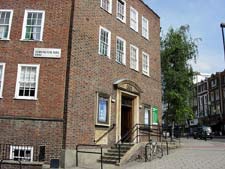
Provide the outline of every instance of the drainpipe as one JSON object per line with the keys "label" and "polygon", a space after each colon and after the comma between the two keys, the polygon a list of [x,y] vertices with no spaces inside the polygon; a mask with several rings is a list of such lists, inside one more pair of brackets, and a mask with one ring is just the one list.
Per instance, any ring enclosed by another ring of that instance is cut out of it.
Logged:
{"label": "drainpipe", "polygon": [[75,0],[71,0],[70,20],[69,32],[68,39],[67,57],[66,72],[65,88],[64,105],[64,113],[63,117],[64,121],[63,126],[63,133],[62,148],[65,149],[66,149],[66,143],[67,125],[67,117],[68,107],[69,89],[69,84],[70,72],[70,68],[72,52],[72,44],[73,34],[74,16],[75,4]]}

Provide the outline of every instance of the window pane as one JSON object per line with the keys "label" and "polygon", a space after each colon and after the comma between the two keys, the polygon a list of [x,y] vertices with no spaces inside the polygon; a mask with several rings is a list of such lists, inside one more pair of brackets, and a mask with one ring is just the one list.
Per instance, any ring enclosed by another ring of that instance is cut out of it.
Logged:
{"label": "window pane", "polygon": [[110,12],[111,0],[101,0],[101,7],[107,11]]}
{"label": "window pane", "polygon": [[125,56],[124,53],[125,55],[124,50],[125,46],[124,45],[124,41],[123,41],[119,39],[117,39],[117,59],[116,57],[117,62],[122,63],[124,62],[124,58]]}
{"label": "window pane", "polygon": [[3,66],[1,64],[0,67],[0,81],[2,78]]}
{"label": "window pane", "polygon": [[144,117],[144,124],[149,125],[150,125],[149,120],[150,119],[149,114],[149,109],[147,108],[145,108]]}
{"label": "window pane", "polygon": [[19,156],[19,150],[17,149],[18,150],[14,150],[14,156]]}
{"label": "window pane", "polygon": [[143,36],[148,39],[148,20],[146,18],[142,18],[142,36]]}
{"label": "window pane", "polygon": [[131,47],[131,68],[136,70],[137,68],[137,49],[133,47]]}
{"label": "window pane", "polygon": [[143,65],[143,73],[147,75],[149,75],[149,56],[143,53],[143,60],[142,65],[143,63],[142,67]]}
{"label": "window pane", "polygon": [[108,100],[104,98],[100,97],[99,100],[99,107],[98,118],[98,122],[108,123],[107,122],[107,120],[108,116],[107,118],[108,114]]}
{"label": "window pane", "polygon": [[9,30],[9,26],[10,26],[9,24],[11,13],[12,12],[0,11],[0,39],[2,38],[6,38],[4,39],[8,38]]}
{"label": "window pane", "polygon": [[32,157],[33,155],[33,147],[16,146],[11,146],[10,149],[11,153],[10,151],[11,156],[10,154],[10,159],[15,160],[26,161],[30,161],[34,158]]}
{"label": "window pane", "polygon": [[138,24],[137,26],[138,19],[137,15],[138,16],[137,12],[133,9],[131,7],[130,14],[130,27],[136,31],[138,30]]}
{"label": "window pane", "polygon": [[125,5],[123,1],[119,0],[118,0],[117,9],[117,17],[118,17],[122,20],[124,20],[125,14]]}
{"label": "window pane", "polygon": [[43,13],[37,12],[28,12],[27,18],[26,29],[25,35],[25,39],[32,40],[40,40],[41,38],[41,30],[43,29],[41,25],[43,17]]}
{"label": "window pane", "polygon": [[35,67],[26,66],[22,66],[21,69],[20,75],[19,88],[19,96],[24,96],[33,97],[35,96],[36,84],[36,78],[37,68]]}
{"label": "window pane", "polygon": [[106,56],[110,55],[109,54],[109,32],[105,31],[106,30],[101,29],[100,40],[100,54]]}

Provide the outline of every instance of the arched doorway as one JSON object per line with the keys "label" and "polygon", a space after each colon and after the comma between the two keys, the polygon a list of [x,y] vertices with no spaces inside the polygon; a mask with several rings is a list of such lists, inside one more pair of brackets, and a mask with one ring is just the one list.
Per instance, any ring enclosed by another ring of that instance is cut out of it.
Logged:
{"label": "arched doorway", "polygon": [[[127,133],[127,132],[131,130],[134,125],[139,123],[139,98],[142,91],[138,85],[134,82],[129,80],[123,79],[115,82],[114,85],[117,91],[116,106],[116,121],[117,125],[116,132],[116,141],[117,141],[124,137]],[[128,139],[124,141],[128,142],[132,141],[132,138],[128,138]]]}

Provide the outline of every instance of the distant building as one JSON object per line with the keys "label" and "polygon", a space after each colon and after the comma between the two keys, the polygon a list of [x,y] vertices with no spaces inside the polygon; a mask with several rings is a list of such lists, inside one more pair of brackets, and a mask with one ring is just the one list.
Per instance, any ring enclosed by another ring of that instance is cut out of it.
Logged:
{"label": "distant building", "polygon": [[210,74],[197,72],[194,76],[193,79],[193,83],[195,84],[200,82],[204,80],[205,80],[205,79],[210,77]]}
{"label": "distant building", "polygon": [[222,133],[225,134],[225,110],[224,112],[225,106],[225,70],[222,72],[217,72],[216,74],[212,74],[211,76],[195,84],[194,93],[193,106],[193,110],[195,114],[195,119],[198,119],[198,124],[202,124],[211,126],[213,130],[216,134]]}

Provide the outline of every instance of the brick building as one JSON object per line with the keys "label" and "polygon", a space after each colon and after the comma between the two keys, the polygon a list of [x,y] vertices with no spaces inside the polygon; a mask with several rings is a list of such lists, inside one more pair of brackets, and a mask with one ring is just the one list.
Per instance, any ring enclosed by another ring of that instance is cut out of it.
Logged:
{"label": "brick building", "polygon": [[225,71],[221,72],[218,72],[212,75],[204,80],[197,83],[195,87],[194,102],[193,109],[195,113],[196,119],[198,119],[199,123],[202,124],[206,125],[211,126],[213,131],[217,134],[222,133],[224,134],[225,128],[225,115],[224,111],[225,105],[225,92],[225,86],[224,88],[225,80],[224,82],[225,76]]}
{"label": "brick building", "polygon": [[[161,114],[160,49],[160,41],[159,37],[160,29],[159,17],[141,0],[100,0],[86,1],[81,0],[63,1],[37,1],[25,0],[17,1],[13,0],[7,1],[0,1],[0,129],[0,144],[10,144],[9,151],[10,159],[20,159],[28,161],[38,161],[42,160],[47,162],[51,159],[60,157],[63,151],[66,161],[75,149],[76,145],[81,143],[92,144],[114,124],[116,127],[97,144],[109,145],[117,141],[137,123],[150,124],[161,124]],[[22,151],[26,152],[27,156],[18,153]]]}

